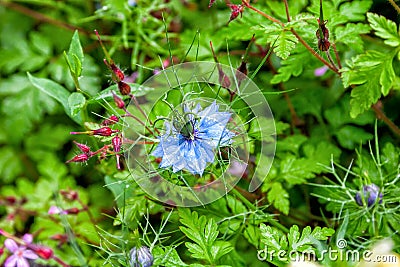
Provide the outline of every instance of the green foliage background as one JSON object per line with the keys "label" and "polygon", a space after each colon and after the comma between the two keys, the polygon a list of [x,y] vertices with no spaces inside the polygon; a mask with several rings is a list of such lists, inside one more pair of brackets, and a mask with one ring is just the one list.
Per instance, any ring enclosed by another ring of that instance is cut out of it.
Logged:
{"label": "green foliage background", "polygon": [[[270,246],[279,249],[297,248],[301,251],[311,248],[317,252],[342,237],[351,241],[351,248],[363,250],[383,237],[391,237],[395,243],[394,251],[399,251],[400,241],[398,232],[400,189],[399,133],[395,126],[400,124],[400,78],[400,42],[398,14],[386,1],[361,1],[323,0],[324,18],[330,31],[330,42],[335,43],[342,66],[337,74],[330,70],[318,77],[313,71],[323,66],[298,40],[291,29],[295,30],[314,51],[325,57],[318,49],[315,33],[318,28],[319,0],[288,1],[292,20],[288,24],[283,1],[256,1],[253,6],[283,22],[283,26],[272,22],[247,8],[242,16],[227,24],[231,12],[223,1],[217,1],[211,9],[208,1],[138,1],[134,6],[120,0],[88,1],[12,1],[0,0],[0,109],[2,129],[0,133],[0,228],[19,236],[27,232],[34,233],[36,242],[52,247],[57,255],[71,265],[85,266],[128,266],[128,252],[138,241],[151,247],[157,266],[263,266],[263,262],[257,260],[257,250]],[[179,61],[213,60],[209,44],[211,40],[221,62],[237,68],[253,33],[256,39],[249,56],[249,76],[260,66],[260,70],[254,79],[265,95],[273,111],[277,128],[277,149],[273,166],[261,188],[252,196],[237,191],[205,207],[189,209],[175,209],[150,200],[129,176],[128,170],[117,171],[112,157],[102,161],[91,160],[86,164],[64,164],[76,154],[72,139],[99,148],[104,139],[71,136],[68,132],[85,130],[85,122],[100,122],[102,117],[117,111],[105,103],[112,105],[110,73],[102,62],[104,56],[93,29],[98,30],[113,59],[129,74],[138,74],[132,92],[139,94],[137,89],[171,54]],[[68,209],[77,205],[61,198],[59,189],[78,190],[83,205],[88,205],[91,213],[83,212],[75,216],[48,217],[47,212],[52,204]],[[384,204],[370,208],[357,206],[353,198],[365,183],[379,185],[384,193]],[[68,233],[71,246],[60,245],[49,237],[61,233]],[[8,205],[6,199],[11,196],[23,201],[21,205]],[[325,260],[324,265],[350,266],[355,263],[335,263]],[[263,65],[262,60],[272,45],[274,51]],[[288,262],[273,260],[268,264],[283,266]],[[45,263],[57,266],[54,261]]]}

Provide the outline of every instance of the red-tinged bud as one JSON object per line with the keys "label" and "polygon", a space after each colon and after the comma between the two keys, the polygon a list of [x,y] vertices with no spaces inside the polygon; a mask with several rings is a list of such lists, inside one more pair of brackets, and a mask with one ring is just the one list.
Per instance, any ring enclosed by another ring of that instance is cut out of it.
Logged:
{"label": "red-tinged bud", "polygon": [[0,247],[0,255],[1,257],[4,252],[4,248],[2,247]]}
{"label": "red-tinged bud", "polygon": [[71,159],[67,161],[66,162],[66,163],[77,162],[86,162],[89,158],[90,157],[86,154],[80,154],[78,155],[77,155]]}
{"label": "red-tinged bud", "polygon": [[88,154],[89,154],[91,149],[90,148],[90,147],[84,144],[79,143],[75,141],[73,141],[74,143],[83,153]]}
{"label": "red-tinged bud", "polygon": [[247,67],[247,63],[244,61],[242,61],[240,66],[238,67],[237,71],[238,71],[244,74],[245,75],[247,75],[248,72]]}
{"label": "red-tinged bud", "polygon": [[231,14],[230,19],[228,23],[237,18],[239,15],[240,14],[242,18],[242,14],[244,10],[244,6],[240,5],[231,4],[227,4],[231,9]]}
{"label": "red-tinged bud", "polygon": [[112,64],[111,62],[110,67],[114,75],[116,82],[120,82],[121,81],[125,79],[123,78],[125,78],[123,73],[119,67],[117,67],[113,62]]}
{"label": "red-tinged bud", "polygon": [[94,130],[92,130],[92,135],[105,136],[110,136],[114,133],[119,132],[119,130],[113,130],[109,127],[104,127]]}
{"label": "red-tinged bud", "polygon": [[113,115],[103,121],[101,124],[102,125],[106,126],[115,124],[116,123],[120,120],[119,119],[117,116]]}
{"label": "red-tinged bud", "polygon": [[242,61],[240,66],[237,69],[235,74],[238,85],[240,85],[243,80],[246,79],[247,76],[246,76],[248,72],[247,67],[247,63],[244,61]]}
{"label": "red-tinged bud", "polygon": [[120,136],[117,136],[112,139],[113,150],[116,154],[117,169],[119,170],[121,169],[120,160],[120,154],[117,154],[120,152],[122,143],[122,140]]}
{"label": "red-tinged bud", "polygon": [[74,190],[60,190],[60,193],[66,200],[73,201],[77,200],[79,197],[78,192]]}
{"label": "red-tinged bud", "polygon": [[17,199],[13,196],[9,196],[5,197],[5,201],[8,203],[6,204],[13,205],[16,203]]}
{"label": "red-tinged bud", "polygon": [[47,247],[37,246],[33,247],[32,248],[37,255],[46,260],[47,260],[53,257],[54,254],[52,249]]}
{"label": "red-tinged bud", "polygon": [[226,88],[230,88],[231,83],[229,78],[222,70],[221,68],[219,71],[219,83],[220,83],[222,87]]}
{"label": "red-tinged bud", "polygon": [[118,96],[113,92],[112,91],[114,101],[117,107],[121,109],[123,109],[125,107],[125,103],[124,103],[123,99]]}
{"label": "red-tinged bud", "polygon": [[129,95],[131,91],[131,87],[127,83],[120,81],[119,83],[118,81],[118,86],[119,90],[122,95]]}
{"label": "red-tinged bud", "polygon": [[209,3],[208,8],[212,7],[213,3],[214,4],[216,0],[210,0]]}
{"label": "red-tinged bud", "polygon": [[[318,39],[318,49],[322,51],[326,51],[330,48],[329,35],[329,31],[326,27],[325,24],[326,26],[327,21],[325,21],[321,22],[319,18],[318,20],[317,18],[319,27],[318,30],[316,32],[316,36]],[[322,37],[321,35],[322,32]]]}
{"label": "red-tinged bud", "polygon": [[120,136],[115,136],[112,140],[113,150],[115,153],[119,153],[121,148],[122,142],[122,140]]}
{"label": "red-tinged bud", "polygon": [[74,215],[78,214],[81,210],[75,207],[73,208],[67,209],[64,211],[68,214]]}

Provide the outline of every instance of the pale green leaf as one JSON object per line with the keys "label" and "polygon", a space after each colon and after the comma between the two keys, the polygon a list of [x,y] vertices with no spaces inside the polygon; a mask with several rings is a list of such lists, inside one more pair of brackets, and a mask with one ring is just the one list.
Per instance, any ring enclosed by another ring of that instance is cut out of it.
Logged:
{"label": "pale green leaf", "polygon": [[85,105],[86,100],[82,93],[79,93],[75,92],[70,95],[68,99],[68,103],[71,111],[72,116],[76,116],[81,110]]}
{"label": "pale green leaf", "polygon": [[400,45],[400,38],[399,33],[398,33],[396,24],[392,21],[387,19],[383,16],[372,13],[367,13],[368,21],[373,29],[375,30],[375,34],[383,39],[385,39],[384,43],[389,46],[396,47]]}

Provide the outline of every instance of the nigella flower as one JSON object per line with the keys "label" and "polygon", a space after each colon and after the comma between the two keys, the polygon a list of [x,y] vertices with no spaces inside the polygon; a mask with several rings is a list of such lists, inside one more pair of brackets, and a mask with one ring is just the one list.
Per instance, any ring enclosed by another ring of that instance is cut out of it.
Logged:
{"label": "nigella flower", "polygon": [[[30,267],[29,263],[27,259],[34,260],[38,258],[38,255],[34,252],[32,250],[28,249],[24,246],[18,246],[18,245],[14,240],[10,239],[6,239],[4,243],[4,246],[12,253],[14,253],[12,255],[8,257],[4,264],[5,267]],[[29,245],[32,241],[32,235],[28,234],[25,234],[22,239]]]}
{"label": "nigella flower", "polygon": [[367,185],[363,186],[362,193],[363,196],[361,196],[361,192],[357,192],[355,199],[357,203],[359,206],[363,206],[363,200],[361,199],[365,198],[364,199],[367,204],[369,208],[377,202],[382,203],[383,194],[379,193],[380,189],[377,185],[373,184],[369,184],[371,185]]}
{"label": "nigella flower", "polygon": [[207,164],[214,162],[215,154],[215,150],[219,147],[230,145],[235,134],[225,128],[231,116],[230,112],[222,112],[218,111],[219,105],[214,101],[211,105],[202,110],[199,104],[191,110],[186,107],[184,108],[185,114],[173,119],[172,122],[166,121],[164,125],[166,133],[159,137],[160,142],[151,155],[162,158],[159,168],[167,168],[172,166],[172,171],[176,172],[184,169],[193,174],[198,174],[202,175]]}
{"label": "nigella flower", "polygon": [[149,267],[153,265],[153,257],[148,247],[147,246],[143,246],[139,248],[134,247],[130,252],[130,266],[133,267]]}

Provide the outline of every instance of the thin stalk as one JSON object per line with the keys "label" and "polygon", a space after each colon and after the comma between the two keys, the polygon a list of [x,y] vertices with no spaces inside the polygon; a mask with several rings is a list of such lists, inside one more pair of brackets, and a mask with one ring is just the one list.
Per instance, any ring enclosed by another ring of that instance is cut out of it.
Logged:
{"label": "thin stalk", "polygon": [[343,68],[342,67],[341,62],[336,46],[334,42],[331,43],[331,44],[333,48],[335,55],[336,59],[339,69]]}
{"label": "thin stalk", "polygon": [[394,0],[388,0],[390,4],[394,7],[398,14],[399,13],[400,15],[400,7],[396,4]]}
{"label": "thin stalk", "polygon": [[335,63],[332,58],[330,54],[329,49],[326,51],[325,52],[327,57],[329,61],[332,65],[333,66],[334,66],[337,71],[338,69],[335,64]]}
{"label": "thin stalk", "polygon": [[400,128],[393,123],[384,113],[380,108],[379,106],[379,102],[375,104],[371,106],[371,107],[375,113],[377,118],[382,120],[396,135],[400,136]]}

